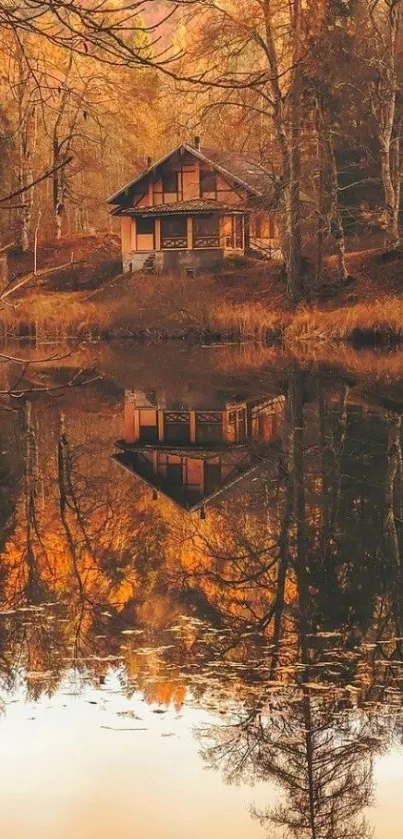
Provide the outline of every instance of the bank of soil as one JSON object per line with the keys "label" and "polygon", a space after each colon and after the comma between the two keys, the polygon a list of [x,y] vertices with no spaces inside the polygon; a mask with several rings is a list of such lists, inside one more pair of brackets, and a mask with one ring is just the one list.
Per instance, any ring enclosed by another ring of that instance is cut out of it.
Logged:
{"label": "bank of soil", "polygon": [[[308,302],[293,308],[287,302],[285,280],[279,263],[245,259],[231,263],[220,274],[181,278],[148,274],[120,275],[118,237],[107,235],[89,236],[41,247],[38,261],[39,277],[30,279],[3,300],[0,312],[0,337],[4,339],[29,336],[44,340],[65,337],[87,337],[102,338],[125,337],[168,339],[285,341],[289,345],[300,342],[351,342],[357,345],[391,344],[403,341],[403,252],[385,256],[381,249],[357,251],[346,256],[350,279],[342,284],[338,282],[333,257],[328,260],[325,277],[318,287],[308,268],[306,283]],[[32,254],[10,254],[10,283],[18,286],[32,270]],[[73,267],[67,265],[73,253]]]}

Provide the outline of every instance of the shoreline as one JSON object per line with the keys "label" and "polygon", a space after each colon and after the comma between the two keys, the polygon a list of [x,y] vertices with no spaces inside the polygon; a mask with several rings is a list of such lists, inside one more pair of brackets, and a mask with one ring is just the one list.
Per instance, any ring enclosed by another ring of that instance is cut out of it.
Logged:
{"label": "shoreline", "polygon": [[[279,263],[247,263],[230,267],[225,272],[186,279],[170,275],[124,274],[109,273],[105,278],[106,257],[114,255],[107,248],[117,247],[102,240],[104,248],[98,265],[94,256],[94,241],[81,240],[82,253],[87,259],[87,273],[98,278],[96,288],[88,286],[88,275],[79,271],[54,270],[46,282],[34,280],[29,287],[9,292],[0,309],[0,341],[21,339],[42,340],[111,340],[128,338],[139,341],[185,341],[191,343],[241,343],[256,342],[266,345],[283,345],[291,349],[301,344],[320,345],[347,345],[356,348],[392,348],[403,344],[403,262],[401,253],[386,261],[380,248],[352,253],[346,257],[351,276],[348,283],[337,283],[334,258],[328,257],[323,283],[318,286],[307,276],[311,300],[292,308],[287,300],[284,280]],[[49,247],[49,262],[53,254]]]}

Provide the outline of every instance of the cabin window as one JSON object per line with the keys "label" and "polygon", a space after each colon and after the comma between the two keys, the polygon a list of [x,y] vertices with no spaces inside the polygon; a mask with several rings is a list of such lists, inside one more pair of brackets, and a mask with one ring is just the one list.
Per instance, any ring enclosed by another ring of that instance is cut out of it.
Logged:
{"label": "cabin window", "polygon": [[229,249],[243,249],[244,245],[244,223],[242,215],[235,215],[237,216],[225,217],[224,226],[224,237],[225,247]]}
{"label": "cabin window", "polygon": [[178,172],[165,172],[162,177],[162,186],[164,195],[167,194],[177,194],[178,190]]}
{"label": "cabin window", "polygon": [[219,248],[220,243],[219,215],[208,215],[206,216],[195,217],[193,221],[193,242],[194,248]]}
{"label": "cabin window", "polygon": [[262,218],[260,214],[256,214],[254,218],[254,234],[258,239],[262,238]]}
{"label": "cabin window", "polygon": [[206,167],[201,166],[200,171],[200,191],[201,197],[213,194],[216,198],[217,190],[217,173],[213,170]]}
{"label": "cabin window", "polygon": [[243,249],[243,220],[241,216],[234,216],[234,247],[237,249]]}
{"label": "cabin window", "polygon": [[139,251],[153,251],[155,246],[155,239],[154,235],[155,223],[154,219],[149,217],[137,217],[136,222],[136,249]]}
{"label": "cabin window", "polygon": [[139,217],[136,222],[137,230],[138,235],[154,235],[154,218],[148,218],[144,217],[144,218]]}
{"label": "cabin window", "polygon": [[187,220],[186,216],[174,215],[170,217],[161,218],[161,243],[162,249],[178,249],[187,248]]}

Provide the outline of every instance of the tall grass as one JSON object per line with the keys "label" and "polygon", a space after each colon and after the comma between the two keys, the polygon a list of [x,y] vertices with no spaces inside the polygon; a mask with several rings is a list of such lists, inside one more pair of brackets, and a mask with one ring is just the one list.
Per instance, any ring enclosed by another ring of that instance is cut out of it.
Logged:
{"label": "tall grass", "polygon": [[287,345],[307,343],[334,343],[353,340],[395,342],[403,341],[403,299],[395,295],[366,299],[361,302],[335,305],[302,307],[293,312],[286,308],[283,301],[248,299],[249,290],[243,286],[242,294],[227,288],[220,278],[210,276],[180,279],[170,276],[161,277],[124,275],[113,279],[106,286],[93,292],[83,291],[57,292],[34,289],[0,308],[0,339],[4,340],[33,335],[39,340],[59,340],[72,337],[146,336],[155,337],[203,337],[210,332],[222,339],[269,341],[281,337]]}
{"label": "tall grass", "polygon": [[291,320],[287,325],[284,332],[285,341],[289,343],[311,341],[319,342],[340,341],[346,341],[354,339],[376,338],[393,341],[403,341],[403,299],[393,296],[331,309],[323,309],[314,307],[302,309],[296,312]]}

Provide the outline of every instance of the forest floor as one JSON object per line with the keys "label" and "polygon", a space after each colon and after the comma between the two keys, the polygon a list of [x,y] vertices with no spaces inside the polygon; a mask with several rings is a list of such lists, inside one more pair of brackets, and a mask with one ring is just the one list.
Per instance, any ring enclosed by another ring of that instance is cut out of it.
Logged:
{"label": "forest floor", "polygon": [[324,279],[319,287],[308,274],[306,281],[310,301],[293,309],[287,302],[285,283],[279,263],[251,260],[233,261],[220,273],[189,278],[137,274],[120,275],[119,238],[110,234],[86,236],[41,246],[38,253],[38,277],[32,277],[33,254],[10,254],[9,263],[10,286],[0,308],[0,337],[9,338],[33,335],[42,341],[70,337],[114,337],[187,338],[197,340],[283,340],[289,345],[304,342],[350,342],[360,345],[392,344],[403,342],[403,251],[387,255],[379,248],[355,251],[346,255],[350,279],[342,286],[337,282],[334,257],[328,258]]}

